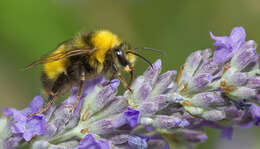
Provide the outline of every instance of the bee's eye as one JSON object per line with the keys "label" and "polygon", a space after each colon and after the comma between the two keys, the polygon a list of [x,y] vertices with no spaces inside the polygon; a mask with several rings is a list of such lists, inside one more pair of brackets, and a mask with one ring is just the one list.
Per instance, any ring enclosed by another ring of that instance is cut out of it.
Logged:
{"label": "bee's eye", "polygon": [[123,55],[122,51],[121,50],[117,50],[116,53],[117,56]]}
{"label": "bee's eye", "polygon": [[116,50],[115,53],[119,62],[122,66],[125,66],[129,64],[129,63],[126,58],[124,54],[121,50]]}

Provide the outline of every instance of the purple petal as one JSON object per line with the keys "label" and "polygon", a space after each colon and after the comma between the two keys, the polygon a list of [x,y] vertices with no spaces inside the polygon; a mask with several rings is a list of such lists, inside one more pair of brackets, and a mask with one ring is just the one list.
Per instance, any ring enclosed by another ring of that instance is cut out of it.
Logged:
{"label": "purple petal", "polygon": [[152,86],[149,84],[151,83],[145,82],[142,84],[141,84],[140,88],[138,90],[134,90],[134,93],[133,93],[135,97],[133,97],[137,100],[142,101],[146,100],[147,97],[149,97],[152,91]]}
{"label": "purple petal", "polygon": [[14,134],[26,133],[25,132],[25,127],[26,123],[24,122],[25,123],[19,122],[21,123],[16,123],[11,126],[11,129]]}
{"label": "purple petal", "polygon": [[162,110],[163,109],[169,105],[169,100],[171,100],[172,96],[162,95],[163,94],[155,96],[154,96],[148,99],[147,101],[155,103],[158,105],[158,110]]}
{"label": "purple petal", "polygon": [[150,149],[170,149],[168,142],[160,135],[158,134],[156,134],[152,136],[151,137],[148,143],[149,146],[147,147]]}
{"label": "purple petal", "polygon": [[124,116],[124,114],[121,115],[117,117],[112,120],[111,119],[111,124],[113,127],[114,128],[118,128],[126,124],[127,124],[127,122]]}
{"label": "purple petal", "polygon": [[44,102],[44,98],[43,100],[42,96],[38,95],[40,96],[35,96],[31,103],[30,102],[29,106],[31,109],[31,113],[38,112],[42,107]]}
{"label": "purple petal", "polygon": [[156,82],[155,88],[154,86],[152,93],[152,96],[155,95],[161,94],[165,92],[169,86],[173,81],[177,73],[177,71],[173,70],[171,71],[169,71],[161,75]]}
{"label": "purple petal", "polygon": [[233,135],[233,129],[232,127],[228,127],[224,126],[212,121],[205,121],[204,120],[203,125],[208,126],[209,126],[216,129],[221,130],[221,137],[224,139],[225,138],[229,140],[231,140]]}
{"label": "purple petal", "polygon": [[[31,140],[32,136],[37,135],[41,135],[46,131],[47,125],[45,121],[45,117],[42,115],[35,115],[27,120],[26,123],[16,123],[16,125],[13,125],[12,129],[13,133],[23,133],[23,136],[26,141],[27,141]],[[15,127],[17,128],[14,128]],[[18,128],[19,127],[21,128]]]}
{"label": "purple petal", "polygon": [[206,134],[204,132],[195,130],[187,129],[183,129],[179,131],[177,131],[179,132],[174,135],[181,139],[187,141],[191,143],[200,143],[205,142],[208,138]]}
{"label": "purple petal", "polygon": [[114,97],[114,98],[107,108],[103,109],[102,112],[108,116],[113,115],[119,114],[125,111],[127,111],[128,103],[126,97],[122,96],[118,96]]}
{"label": "purple petal", "polygon": [[153,68],[149,67],[144,73],[143,75],[147,83],[148,82],[152,87],[156,81],[158,76],[161,71],[161,67],[162,63],[160,59],[158,60],[153,64]]}
{"label": "purple petal", "polygon": [[257,62],[258,58],[258,56],[255,48],[253,47],[251,48],[249,48],[241,49],[241,52],[240,52],[233,57],[231,61],[231,66],[235,68],[240,71],[241,70],[242,70],[248,66],[249,66],[249,64]]}
{"label": "purple petal", "polygon": [[210,74],[214,76],[218,76],[217,75],[222,73],[223,69],[223,65],[218,64],[212,59],[207,60],[205,63],[204,62],[198,72],[199,73],[206,73]]}
{"label": "purple petal", "polygon": [[214,36],[210,31],[211,38],[217,41],[213,44],[218,47],[216,49],[216,50],[214,53],[213,60],[218,64],[224,63],[230,59],[234,54],[245,42],[246,34],[244,29],[242,28],[244,27],[235,27],[232,31],[229,37],[227,36]]}
{"label": "purple petal", "polygon": [[219,47],[226,47],[226,46],[229,42],[229,37],[225,36],[216,36],[211,32],[210,31],[210,35],[212,39],[216,41],[213,45]]}
{"label": "purple petal", "polygon": [[96,110],[94,111],[97,111],[101,109],[110,102],[112,101],[117,93],[117,87],[118,87],[120,83],[119,80],[112,80],[110,84],[110,85],[104,87],[96,96],[96,101],[95,99],[96,104],[95,106]]}
{"label": "purple petal", "polygon": [[247,85],[246,86],[250,88],[253,88],[260,89],[260,77],[259,77],[253,76],[255,77],[250,77],[247,82]]}
{"label": "purple petal", "polygon": [[49,125],[51,125],[55,133],[48,133],[48,135],[53,135],[57,134],[63,130],[67,125],[71,125],[72,124],[76,125],[77,122],[79,117],[79,113],[81,106],[83,100],[81,100],[77,107],[75,109],[73,113],[71,114],[66,106],[71,105],[75,102],[76,97],[75,95],[71,95],[66,100],[56,107],[55,111],[54,111],[50,120],[49,123],[48,121]]}
{"label": "purple petal", "polygon": [[31,149],[75,149],[76,146],[78,146],[78,141],[74,139],[70,139],[72,140],[68,140],[62,143],[55,145],[57,144],[52,144],[47,141],[48,140],[38,140],[34,141],[31,147]]}
{"label": "purple petal", "polygon": [[218,121],[223,119],[226,118],[225,112],[223,111],[218,110],[214,109],[211,109],[213,110],[205,111],[202,115],[202,117],[207,120],[212,121]]}
{"label": "purple petal", "polygon": [[229,119],[233,119],[241,117],[244,112],[244,111],[239,110],[237,107],[234,106],[230,106],[225,108],[226,117]]}
{"label": "purple petal", "polygon": [[110,138],[109,139],[112,143],[117,145],[118,144],[122,144],[127,142],[127,139],[128,135],[122,134],[113,136]]}
{"label": "purple petal", "polygon": [[26,132],[28,131],[24,132],[23,137],[26,141],[30,141],[32,137],[32,133],[30,132]]}
{"label": "purple petal", "polygon": [[43,115],[36,115],[34,116],[28,120],[27,119],[27,123],[26,127],[27,131],[29,131],[33,134],[41,135],[42,134],[45,132],[47,125],[45,121],[45,116]]}
{"label": "purple petal", "polygon": [[14,149],[19,146],[19,143],[23,138],[21,134],[14,134],[16,135],[12,135],[12,136],[8,138],[3,141],[3,145],[4,149]]}
{"label": "purple petal", "polygon": [[[4,115],[13,117],[14,121],[12,122],[11,129],[14,134],[22,134],[25,140],[27,141],[31,140],[32,136],[37,135],[41,135],[46,131],[47,125],[47,124],[45,120],[45,116],[41,114],[32,116],[33,117],[27,118],[27,113],[24,113],[24,110],[20,111],[17,110],[12,108],[4,108]],[[38,103],[38,101],[43,100],[39,97],[35,97],[32,103]]]}
{"label": "purple petal", "polygon": [[254,104],[252,104],[249,109],[252,117],[255,122],[255,124],[259,126],[260,128],[260,107],[258,105]]}
{"label": "purple petal", "polygon": [[110,149],[109,144],[106,140],[100,139],[101,140],[96,140],[94,136],[91,134],[87,134],[80,142],[79,147],[78,145],[77,149]]}
{"label": "purple petal", "polygon": [[26,121],[27,118],[25,114],[24,116],[24,113],[20,111],[13,108],[2,108],[3,112],[3,115],[6,116],[11,116],[17,121]]}
{"label": "purple petal", "polygon": [[251,99],[256,98],[257,94],[257,90],[255,89],[253,89],[242,86],[243,87],[239,87],[235,90],[229,93],[231,95],[234,97],[235,97],[236,100]]}
{"label": "purple petal", "polygon": [[163,115],[160,115],[156,116],[156,117],[153,123],[153,126],[157,128],[167,128],[165,129],[175,128],[179,126],[182,122],[182,120],[177,117],[167,116]]}
{"label": "purple petal", "polygon": [[158,109],[158,104],[153,102],[146,102],[144,103],[138,107],[138,109],[142,114],[143,115],[147,116],[155,114],[158,110],[159,108]]}
{"label": "purple petal", "polygon": [[237,49],[244,44],[244,43],[246,39],[246,33],[244,28],[242,27],[237,27],[233,28],[233,29],[230,35],[230,40],[233,42],[231,43],[233,48],[236,49]]}
{"label": "purple petal", "polygon": [[236,72],[230,75],[229,76],[226,80],[227,82],[227,84],[234,86],[243,86],[247,83],[248,79],[248,74],[246,73]]}
{"label": "purple petal", "polygon": [[222,139],[226,139],[225,138],[229,140],[232,140],[233,132],[233,128],[231,127],[225,127],[227,128],[223,128],[222,131],[221,135]]}
{"label": "purple petal", "polygon": [[220,48],[222,49],[216,49],[215,53],[214,51],[214,56],[213,58],[214,62],[218,64],[222,64],[229,60],[233,55],[233,51],[230,49]]}
{"label": "purple petal", "polygon": [[208,49],[204,50],[200,50],[196,51],[191,54],[190,55],[186,60],[182,74],[181,80],[185,82],[182,83],[185,83],[189,81],[191,77],[195,75],[194,73],[199,69],[199,67],[204,59],[206,59],[208,58],[204,55],[210,55],[210,50]]}
{"label": "purple petal", "polygon": [[189,121],[184,119],[185,120],[182,120],[180,124],[179,123],[178,127],[183,128],[184,128],[191,125]]}
{"label": "purple petal", "polygon": [[140,111],[133,109],[129,107],[128,106],[128,111],[124,112],[124,117],[129,125],[130,126],[133,128],[137,126],[138,124],[138,123],[140,116]]}
{"label": "purple petal", "polygon": [[113,119],[102,119],[94,122],[90,124],[89,124],[87,128],[88,128],[89,132],[93,132],[92,133],[100,135],[101,134],[108,134],[112,133],[115,129],[122,126],[127,123],[127,122],[123,116],[118,116],[120,117],[117,117]]}
{"label": "purple petal", "polygon": [[120,85],[120,81],[116,79],[114,80],[112,80],[109,85],[110,85],[110,86],[113,90],[117,90],[118,86]]}
{"label": "purple petal", "polygon": [[205,92],[197,94],[190,99],[192,100],[190,100],[193,105],[201,107],[218,106],[219,106],[223,105],[222,106],[226,103],[224,99],[221,97],[220,93],[214,92]]}
{"label": "purple petal", "polygon": [[128,144],[133,147],[137,149],[146,149],[148,147],[147,143],[147,139],[146,138],[142,138],[137,136],[130,136],[126,137],[128,138]]}
{"label": "purple petal", "polygon": [[199,74],[199,75],[194,77],[189,84],[187,90],[191,91],[192,92],[196,92],[201,90],[207,87],[211,82],[213,78],[214,77],[210,74]]}

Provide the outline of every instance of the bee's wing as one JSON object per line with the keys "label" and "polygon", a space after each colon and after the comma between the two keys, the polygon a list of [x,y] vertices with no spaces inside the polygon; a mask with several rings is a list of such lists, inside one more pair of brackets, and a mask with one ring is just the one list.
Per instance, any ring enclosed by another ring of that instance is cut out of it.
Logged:
{"label": "bee's wing", "polygon": [[86,48],[76,49],[62,51],[52,54],[47,55],[38,60],[37,60],[30,64],[23,68],[25,69],[22,70],[27,70],[35,66],[42,64],[49,63],[62,59],[67,58],[73,56],[84,54],[90,54],[96,50],[97,49],[93,48],[85,47]]}

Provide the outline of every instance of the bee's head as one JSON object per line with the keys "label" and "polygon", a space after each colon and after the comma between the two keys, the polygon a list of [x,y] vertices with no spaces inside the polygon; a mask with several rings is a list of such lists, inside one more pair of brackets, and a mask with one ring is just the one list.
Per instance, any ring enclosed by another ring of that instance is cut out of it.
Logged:
{"label": "bee's head", "polygon": [[114,55],[114,56],[116,60],[115,64],[119,67],[123,68],[124,70],[125,71],[130,73],[130,83],[128,84],[131,84],[133,77],[133,69],[136,58],[136,56],[140,57],[142,59],[146,62],[153,68],[153,67],[152,63],[143,56],[136,52],[136,50],[141,49],[145,50],[149,50],[157,52],[162,53],[162,51],[156,49],[150,48],[145,48],[147,47],[141,48],[136,48],[132,49],[130,45],[128,43],[124,42],[122,42],[119,46],[115,47],[113,51]]}
{"label": "bee's head", "polygon": [[122,43],[118,46],[114,48],[114,55],[116,60],[116,64],[123,68],[126,72],[128,72],[132,71],[133,67],[134,67],[135,59],[136,59],[135,55],[132,54],[127,52],[128,51],[131,49],[130,45],[128,43],[124,42]]}

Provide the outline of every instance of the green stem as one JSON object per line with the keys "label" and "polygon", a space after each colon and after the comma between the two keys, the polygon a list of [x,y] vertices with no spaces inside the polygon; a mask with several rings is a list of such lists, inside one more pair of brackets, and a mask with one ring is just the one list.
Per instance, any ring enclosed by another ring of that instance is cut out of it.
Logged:
{"label": "green stem", "polygon": [[78,137],[82,139],[85,135],[86,134],[82,134],[81,131],[82,127],[81,129],[80,125],[77,126],[69,131],[65,133],[61,134],[50,139],[49,142],[54,143],[52,144],[57,144],[61,142],[65,141],[74,137]]}

